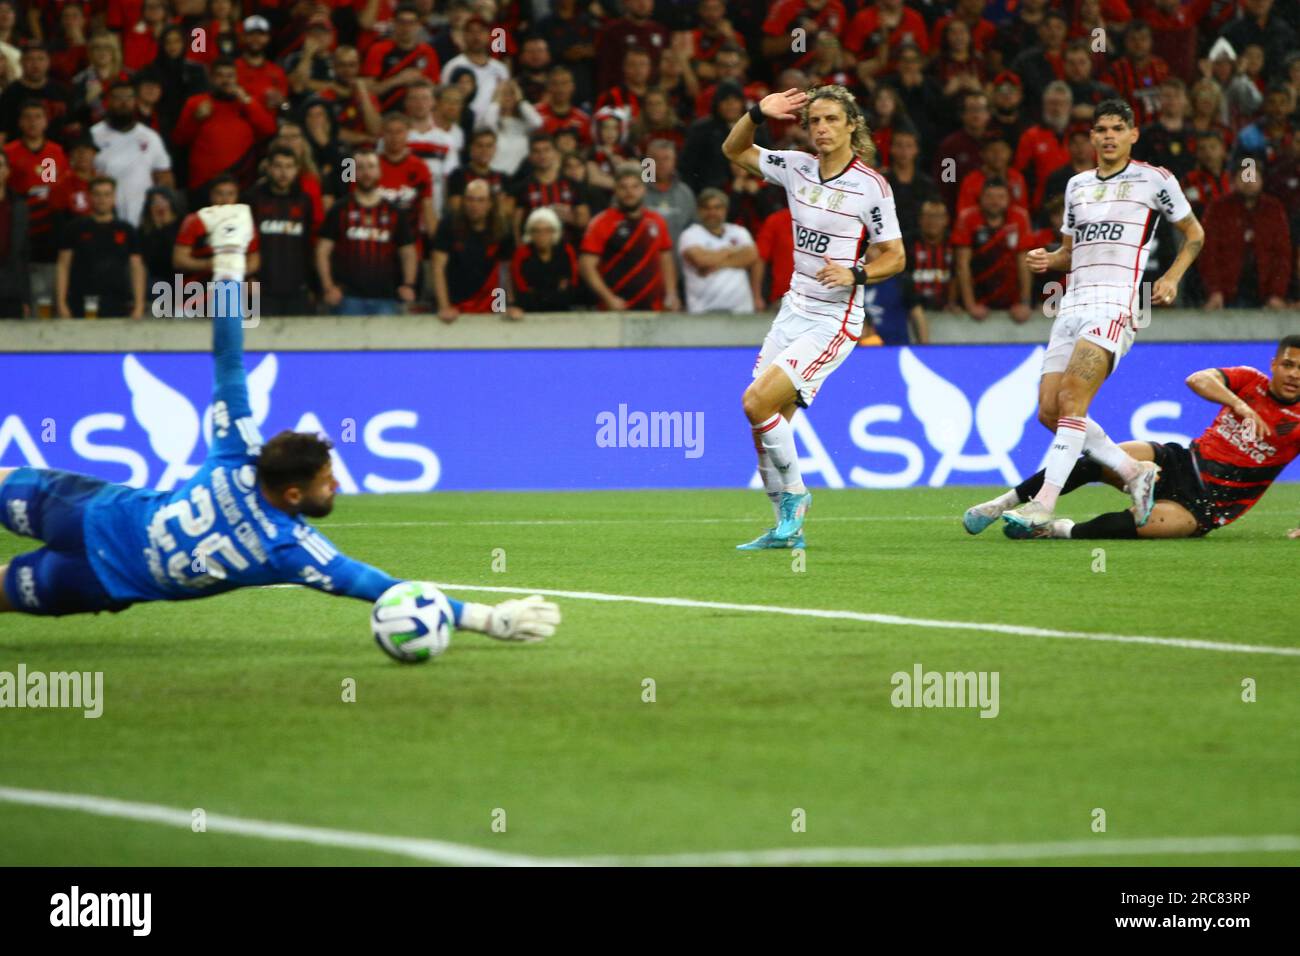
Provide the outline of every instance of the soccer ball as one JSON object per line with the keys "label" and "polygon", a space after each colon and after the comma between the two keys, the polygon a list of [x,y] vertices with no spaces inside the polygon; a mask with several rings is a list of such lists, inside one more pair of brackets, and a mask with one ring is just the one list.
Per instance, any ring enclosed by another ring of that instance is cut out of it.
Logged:
{"label": "soccer ball", "polygon": [[453,628],[454,614],[446,596],[430,583],[408,581],[393,586],[383,593],[373,605],[371,617],[372,632],[379,647],[392,658],[405,663],[423,662],[441,654],[448,646]]}

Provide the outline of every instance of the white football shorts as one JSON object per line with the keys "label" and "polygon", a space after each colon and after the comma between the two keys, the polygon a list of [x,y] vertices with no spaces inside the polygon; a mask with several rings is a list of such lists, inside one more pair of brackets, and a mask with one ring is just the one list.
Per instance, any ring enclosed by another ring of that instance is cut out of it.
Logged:
{"label": "white football shorts", "polygon": [[1052,326],[1049,341],[1042,365],[1042,374],[1065,371],[1076,342],[1081,339],[1091,342],[1109,351],[1113,356],[1112,373],[1120,361],[1133,345],[1136,335],[1132,317],[1115,317],[1113,312],[1105,317],[1096,312],[1084,310],[1065,315],[1058,315]]}
{"label": "white football shorts", "polygon": [[752,377],[756,379],[774,362],[790,377],[797,391],[797,403],[806,408],[811,404],[824,381],[852,352],[861,333],[861,324],[845,326],[825,317],[813,317],[802,314],[791,306],[787,294],[762,345],[753,369]]}

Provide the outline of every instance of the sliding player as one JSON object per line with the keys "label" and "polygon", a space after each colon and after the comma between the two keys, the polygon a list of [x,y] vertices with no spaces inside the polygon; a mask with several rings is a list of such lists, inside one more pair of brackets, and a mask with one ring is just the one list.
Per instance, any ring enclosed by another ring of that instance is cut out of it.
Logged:
{"label": "sliding player", "polygon": [[[1187,384],[1197,395],[1222,406],[1211,425],[1188,448],[1175,443],[1124,442],[1123,449],[1134,458],[1157,463],[1162,471],[1154,493],[1156,500],[1148,522],[1139,526],[1133,509],[1105,514],[1083,523],[1059,517],[1029,533],[1013,523],[1003,527],[1009,537],[1091,538],[1180,538],[1201,536],[1238,519],[1257,502],[1281,471],[1300,454],[1300,334],[1282,338],[1271,364],[1271,377],[1251,367],[1200,370],[1187,378]],[[1065,494],[1089,482],[1104,481],[1122,489],[1120,477],[1086,456],[1078,462],[1061,492]],[[1007,508],[1034,495],[1044,480],[1043,470],[991,503]],[[1300,540],[1300,527],[1289,532],[1289,537]]]}
{"label": "sliding player", "polygon": [[[46,615],[122,610],[137,602],[200,598],[243,587],[295,583],[372,602],[400,580],[341,553],[304,519],[329,515],[338,486],[332,473],[329,441],[311,433],[281,432],[263,445],[252,416],[242,359],[241,285],[254,226],[247,205],[210,206],[200,211],[213,246],[213,345],[215,369],[211,448],[205,463],[191,480],[172,492],[136,489],[65,471],[27,467],[0,469],[0,524],[13,533],[38,539],[46,545],[0,566],[0,610]],[[556,606],[537,595],[492,606],[450,600],[457,626],[507,640],[538,640],[553,634],[561,616]]]}
{"label": "sliding player", "polygon": [[[1070,272],[1044,359],[1040,384],[1039,419],[1057,434],[1047,456],[1044,483],[1032,499],[1000,516],[1029,533],[1051,521],[1056,501],[1081,452],[1120,477],[1131,497],[1138,527],[1146,524],[1151,512],[1159,462],[1137,460],[1113,442],[1087,412],[1093,397],[1135,340],[1141,283],[1158,214],[1164,216],[1182,233],[1185,242],[1166,272],[1153,285],[1149,301],[1156,306],[1174,302],[1180,280],[1199,253],[1205,236],[1175,177],[1167,171],[1129,158],[1139,133],[1129,104],[1114,98],[1097,105],[1090,137],[1098,158],[1097,168],[1074,175],[1066,186],[1062,245],[1055,253],[1035,248],[1027,256],[1031,270]],[[967,530],[976,533],[996,517],[977,513],[968,512]]]}
{"label": "sliding player", "polygon": [[[843,86],[827,85],[807,93],[794,89],[769,95],[738,120],[721,148],[727,158],[786,190],[793,222],[795,260],[792,281],[753,368],[753,382],[743,395],[743,407],[752,427],[763,485],[775,511],[776,525],[752,542],[738,546],[744,550],[803,547],[803,520],[812,499],[801,478],[791,421],[798,407],[808,408],[827,377],[847,358],[861,335],[865,316],[864,285],[885,280],[904,269],[905,255],[891,190],[883,176],[869,167],[876,154],[866,122],[851,94]],[[756,126],[768,119],[793,120],[797,112],[817,153],[771,150],[753,145]],[[862,264],[869,243],[880,251],[864,268]]]}

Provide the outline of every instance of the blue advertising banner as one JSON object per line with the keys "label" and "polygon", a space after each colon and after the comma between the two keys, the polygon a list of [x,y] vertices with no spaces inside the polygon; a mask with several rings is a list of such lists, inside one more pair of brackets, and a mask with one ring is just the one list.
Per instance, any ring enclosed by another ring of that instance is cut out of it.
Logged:
{"label": "blue advertising banner", "polygon": [[[456,490],[691,488],[757,486],[750,432],[739,405],[756,353],[744,348],[521,351],[253,353],[246,356],[252,405],[264,436],[283,429],[324,431],[337,443],[336,472],[345,493]],[[819,486],[876,488],[1013,483],[1040,467],[1050,436],[1035,418],[1041,345],[857,348],[795,422],[806,481]],[[211,358],[205,354],[0,354],[0,466],[30,464],[82,471],[133,485],[168,489],[185,480],[204,458],[210,426]],[[1210,423],[1218,408],[1190,393],[1183,380],[1199,368],[1248,364],[1267,371],[1273,348],[1267,343],[1137,344],[1102,390],[1091,412],[1115,440],[1190,441]],[[1300,466],[1292,464],[1283,479],[1300,479]]]}

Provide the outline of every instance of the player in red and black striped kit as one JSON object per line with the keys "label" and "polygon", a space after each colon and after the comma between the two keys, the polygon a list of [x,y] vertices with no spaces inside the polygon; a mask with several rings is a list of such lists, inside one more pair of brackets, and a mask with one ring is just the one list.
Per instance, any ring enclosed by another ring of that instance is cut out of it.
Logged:
{"label": "player in red and black striped kit", "polygon": [[[1156,503],[1147,524],[1137,527],[1132,509],[1102,515],[1080,524],[1064,518],[1053,519],[1037,537],[1088,539],[1199,537],[1239,519],[1260,499],[1284,468],[1300,454],[1300,334],[1282,338],[1271,364],[1271,376],[1248,366],[1203,369],[1189,376],[1186,383],[1196,394],[1222,406],[1211,425],[1190,445],[1132,441],[1120,445],[1134,459],[1153,461],[1162,469],[1155,490]],[[1075,466],[1061,494],[1091,482],[1102,481],[1122,489],[1124,482],[1085,455]],[[1045,472],[1040,471],[1003,497],[1012,502],[1030,500],[1042,484]],[[1289,532],[1289,538],[1300,539],[1299,526]]]}

